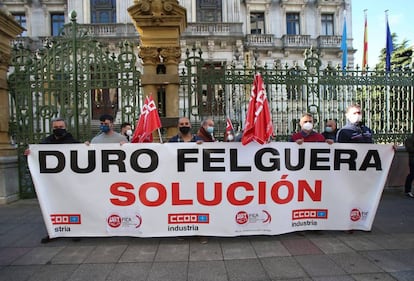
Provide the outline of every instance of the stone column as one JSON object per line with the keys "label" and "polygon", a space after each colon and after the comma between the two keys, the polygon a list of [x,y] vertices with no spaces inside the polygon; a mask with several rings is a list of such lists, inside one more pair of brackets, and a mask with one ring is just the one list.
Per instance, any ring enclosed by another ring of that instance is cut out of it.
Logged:
{"label": "stone column", "polygon": [[[143,67],[142,84],[145,96],[154,92],[153,99],[157,99],[156,93],[160,86],[165,88],[166,97],[165,112],[166,116],[160,120],[164,128],[167,128],[167,136],[170,137],[176,132],[176,125],[178,117],[179,93],[179,79],[178,66],[181,56],[180,42],[179,41],[180,35],[185,29],[187,25],[186,14],[186,10],[178,4],[178,0],[135,0],[134,5],[127,9],[137,30],[140,35],[140,46],[139,55],[143,61]],[[157,73],[157,66],[161,64],[165,67],[165,73]]]}
{"label": "stone column", "polygon": [[12,16],[3,8],[0,11],[0,95],[0,204],[5,204],[17,200],[19,197],[18,162],[17,155],[17,149],[10,144],[9,127],[9,95],[7,85],[7,73],[9,64],[11,57],[11,40],[15,39],[17,35],[23,31],[23,28],[19,26]]}
{"label": "stone column", "polygon": [[166,116],[167,120],[171,120],[167,129],[167,135],[170,137],[177,133],[176,125],[177,121],[178,114],[179,96],[178,94],[180,85],[179,79],[178,66],[181,56],[181,49],[178,47],[169,47],[171,48],[166,48],[161,51],[161,55],[164,60],[166,68],[166,73],[173,73],[169,76],[167,76],[169,83],[165,84],[167,104],[166,105]]}

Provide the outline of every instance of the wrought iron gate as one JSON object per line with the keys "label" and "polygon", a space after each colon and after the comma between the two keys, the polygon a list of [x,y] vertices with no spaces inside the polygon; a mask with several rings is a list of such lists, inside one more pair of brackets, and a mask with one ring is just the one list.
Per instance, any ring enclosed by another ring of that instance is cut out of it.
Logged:
{"label": "wrought iron gate", "polygon": [[[230,63],[204,59],[201,51],[195,48],[187,51],[180,71],[179,116],[188,116],[193,124],[198,124],[204,117],[211,116],[216,122],[216,132],[220,140],[225,130],[227,117],[231,118],[237,130],[243,129],[254,73],[259,71],[264,79],[277,141],[286,141],[291,133],[299,129],[298,120],[304,112],[312,113],[316,121],[316,129],[322,131],[326,119],[335,119],[340,127],[345,124],[345,108],[352,103],[359,103],[362,107],[367,125],[374,131],[376,143],[402,143],[406,135],[414,131],[414,73],[412,68],[396,69],[389,73],[382,70],[344,70],[330,66],[322,69],[318,51],[311,49],[307,51],[303,62],[293,66],[283,65],[276,61],[272,66],[255,64],[251,67],[238,61]],[[76,17],[72,17],[71,23],[66,25],[61,35],[46,42],[45,47],[35,53],[21,46],[14,47],[9,81],[11,113],[10,131],[19,148],[21,198],[32,197],[34,193],[23,152],[29,143],[37,143],[50,132],[50,120],[55,117],[64,117],[68,122],[69,130],[80,140],[89,140],[93,134],[93,118],[102,113],[110,113],[116,116],[118,121],[134,122],[139,114],[141,97],[140,90],[140,74],[137,68],[136,46],[127,42],[120,43],[118,51],[112,53],[100,42],[87,36],[86,32],[76,23]]]}
{"label": "wrought iron gate", "polygon": [[195,48],[187,51],[184,65],[181,70],[181,89],[180,93],[183,106],[179,109],[183,115],[188,116],[194,124],[198,123],[203,117],[212,116],[216,121],[219,137],[223,135],[226,124],[226,117],[230,118],[238,129],[242,129],[248,105],[254,73],[260,72],[264,80],[275,132],[275,140],[287,141],[290,135],[299,129],[299,120],[302,114],[306,112],[312,113],[316,122],[316,130],[322,131],[326,120],[333,119],[337,121],[339,128],[346,124],[345,111],[348,105],[355,103],[360,104],[364,113],[364,122],[374,131],[376,143],[402,143],[406,135],[414,131],[414,109],[413,105],[414,91],[414,73],[412,68],[396,69],[389,73],[379,69],[364,71],[360,69],[343,70],[339,67],[329,66],[323,69],[318,50],[310,49],[306,51],[303,63],[291,66],[287,65],[282,65],[276,61],[273,65],[266,65],[260,66],[255,63],[253,67],[248,67],[244,64],[236,61],[230,64],[204,60],[201,50]]}
{"label": "wrought iron gate", "polygon": [[78,139],[82,141],[91,139],[96,132],[93,120],[99,119],[100,114],[107,113],[112,115],[120,122],[130,122],[134,124],[140,110],[140,73],[137,68],[137,46],[129,42],[120,42],[116,49],[111,53],[108,46],[88,36],[87,32],[76,22],[76,14],[72,13],[71,23],[66,24],[58,37],[54,37],[46,42],[44,47],[35,53],[22,45],[13,47],[11,69],[8,81],[9,82],[11,111],[10,118],[10,132],[18,148],[21,198],[33,197],[34,193],[24,154],[28,144],[37,143],[44,137],[50,133],[50,123],[52,118],[63,117],[68,121],[68,130]]}

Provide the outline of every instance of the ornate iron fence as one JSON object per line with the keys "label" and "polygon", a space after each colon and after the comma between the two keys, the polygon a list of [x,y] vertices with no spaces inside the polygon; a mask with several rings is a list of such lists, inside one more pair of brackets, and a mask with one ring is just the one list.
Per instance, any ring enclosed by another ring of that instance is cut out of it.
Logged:
{"label": "ornate iron fence", "polygon": [[299,130],[299,119],[304,112],[312,113],[316,121],[316,129],[322,132],[325,120],[332,119],[337,121],[339,128],[345,124],[345,111],[348,105],[355,103],[360,104],[363,110],[364,122],[374,131],[376,143],[402,143],[408,133],[413,132],[413,117],[414,74],[412,68],[396,69],[389,73],[381,70],[343,70],[338,67],[331,67],[321,68],[321,61],[317,50],[309,49],[305,54],[303,66],[295,65],[294,66],[275,64],[271,66],[265,65],[261,67],[247,68],[237,62],[230,64],[222,64],[203,60],[201,51],[194,48],[187,51],[185,60],[181,72],[181,94],[182,105],[180,111],[184,116],[188,116],[193,123],[198,123],[203,117],[212,116],[216,122],[219,136],[223,135],[226,124],[226,117],[230,117],[239,131],[243,127],[254,73],[258,72],[262,74],[265,84],[275,131],[275,140],[286,141],[293,132]]}
{"label": "ornate iron fence", "polygon": [[[364,121],[374,131],[376,143],[402,143],[407,134],[413,132],[414,73],[412,69],[395,69],[389,73],[379,70],[344,70],[330,66],[322,69],[318,51],[310,49],[306,52],[303,64],[291,66],[278,64],[248,67],[239,62],[229,63],[205,60],[201,51],[194,48],[187,51],[180,69],[179,116],[188,116],[197,128],[203,117],[212,116],[215,120],[218,139],[223,136],[226,125],[226,117],[230,117],[237,131],[243,129],[254,74],[259,71],[264,79],[276,136],[274,141],[286,141],[291,134],[299,129],[299,118],[305,112],[313,113],[316,123],[316,129],[321,131],[327,119],[336,119],[339,127],[345,124],[344,111],[350,103],[360,103],[364,112]],[[76,24],[76,17],[72,17],[72,22],[66,25],[61,35],[48,41],[44,48],[34,53],[21,45],[14,47],[10,74],[8,79],[10,94],[10,133],[18,146],[19,154],[21,197],[33,197],[34,193],[23,152],[29,143],[37,143],[50,132],[50,120],[55,117],[64,117],[68,120],[69,130],[80,140],[89,140],[93,135],[93,120],[102,113],[110,113],[117,116],[117,121],[135,123],[140,110],[141,93],[140,88],[140,74],[137,68],[136,45],[124,41],[112,53],[94,38],[89,37],[84,29]]]}
{"label": "ornate iron fence", "polygon": [[21,44],[13,47],[10,74],[8,78],[10,95],[10,134],[18,146],[19,160],[19,172],[21,197],[34,197],[34,192],[24,153],[29,143],[39,143],[51,130],[50,125],[52,119],[56,117],[64,117],[68,123],[68,130],[78,139],[82,141],[91,139],[96,130],[92,120],[99,120],[99,116],[104,113],[113,115],[121,122],[129,122],[134,123],[140,111],[140,74],[138,70],[136,45],[129,42],[121,42],[112,53],[108,46],[89,36],[86,30],[76,23],[76,14],[72,13],[71,23],[65,25],[60,36],[51,38],[42,49],[34,52]]}

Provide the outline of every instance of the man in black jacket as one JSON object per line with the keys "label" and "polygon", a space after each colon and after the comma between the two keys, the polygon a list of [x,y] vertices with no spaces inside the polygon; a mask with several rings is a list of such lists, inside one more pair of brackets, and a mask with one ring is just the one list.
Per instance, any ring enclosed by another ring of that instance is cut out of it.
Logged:
{"label": "man in black jacket", "polygon": [[52,134],[44,138],[41,142],[41,144],[56,144],[79,143],[79,141],[75,139],[74,138],[71,133],[67,132],[66,127],[66,121],[62,118],[56,118],[52,120]]}
{"label": "man in black jacket", "polygon": [[409,173],[406,178],[404,191],[407,196],[413,198],[414,198],[414,194],[412,192],[412,183],[414,179],[414,134],[413,134],[405,140],[405,148],[409,155],[408,159],[409,169]]}
{"label": "man in black jacket", "polygon": [[[81,143],[73,137],[71,133],[67,132],[66,127],[66,123],[65,119],[61,118],[54,118],[56,119],[52,119],[52,134],[44,138],[40,143],[43,144],[60,144]],[[41,243],[47,243],[51,240],[49,236],[47,234],[47,236],[41,239]],[[29,155],[30,153],[30,149],[26,149],[24,153],[25,155]],[[77,241],[80,239],[78,238],[73,238],[73,241]]]}

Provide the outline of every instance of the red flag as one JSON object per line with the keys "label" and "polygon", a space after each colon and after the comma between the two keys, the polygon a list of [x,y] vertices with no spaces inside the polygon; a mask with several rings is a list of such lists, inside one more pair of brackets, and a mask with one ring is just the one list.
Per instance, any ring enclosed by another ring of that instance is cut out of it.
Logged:
{"label": "red flag", "polygon": [[226,119],[226,128],[224,140],[225,141],[229,142],[234,141],[234,128],[230,118],[228,116]]}
{"label": "red flag", "polygon": [[144,127],[145,117],[147,114],[148,101],[148,97],[147,97],[144,102],[144,104],[142,108],[141,109],[141,113],[137,122],[135,128],[133,136],[131,140],[131,143],[138,143],[140,138],[144,133]]}
{"label": "red flag", "polygon": [[161,123],[157,108],[154,101],[152,97],[152,95],[150,95],[148,100],[147,109],[148,113],[145,119],[144,126],[144,134],[141,139],[143,143],[147,137],[151,135],[151,139],[152,137],[152,132],[157,129],[161,128]]}
{"label": "red flag", "polygon": [[226,123],[226,132],[230,131],[234,131],[234,128],[232,124],[231,119],[228,117],[227,116]]}
{"label": "red flag", "polygon": [[367,17],[365,13],[365,17],[364,34],[363,51],[362,71],[366,71],[367,66],[368,62],[368,38],[367,21]]}
{"label": "red flag", "polygon": [[265,89],[263,79],[259,73],[255,75],[255,76],[252,88],[251,95],[248,107],[246,119],[245,123],[245,127],[242,138],[242,144],[245,145],[252,141],[255,141],[261,144],[267,143],[273,134],[273,127]]}
{"label": "red flag", "polygon": [[136,128],[131,142],[134,143],[153,142],[152,132],[157,129],[162,127],[157,108],[151,94],[150,96],[146,98],[142,109],[141,110],[141,114],[137,122]]}

